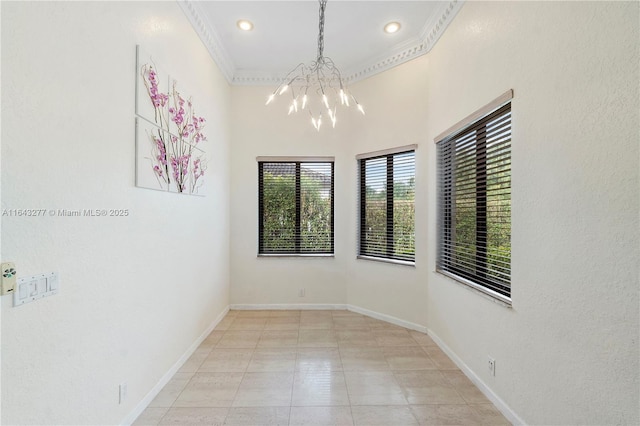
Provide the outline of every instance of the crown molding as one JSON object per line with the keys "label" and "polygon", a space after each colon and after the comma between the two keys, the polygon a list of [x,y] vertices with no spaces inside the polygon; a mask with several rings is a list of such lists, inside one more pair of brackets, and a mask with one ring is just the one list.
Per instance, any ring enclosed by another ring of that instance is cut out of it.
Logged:
{"label": "crown molding", "polygon": [[197,0],[178,0],[178,4],[205,46],[216,64],[227,81],[231,84],[235,73],[235,67],[230,58],[219,36],[205,14],[201,12],[200,7]]}
{"label": "crown molding", "polygon": [[452,0],[448,3],[442,3],[432,19],[427,21],[421,31],[419,36],[409,40],[394,47],[391,52],[386,54],[369,60],[364,63],[349,69],[344,73],[347,77],[344,79],[349,83],[354,83],[387,70],[394,67],[428,53],[434,46],[463,5],[465,0]]}
{"label": "crown molding", "polygon": [[[418,36],[395,46],[391,51],[379,56],[370,58],[362,63],[352,67],[343,72],[344,79],[347,83],[351,84],[380,73],[425,54],[431,50],[462,7],[466,0],[452,0],[447,3],[440,3],[438,9],[431,19],[426,22]],[[196,0],[180,0],[178,3],[189,20],[228,82],[232,85],[243,86],[271,86],[280,84],[284,78],[284,72],[282,76],[275,75],[271,72],[249,71],[236,69],[214,28],[201,12]]]}

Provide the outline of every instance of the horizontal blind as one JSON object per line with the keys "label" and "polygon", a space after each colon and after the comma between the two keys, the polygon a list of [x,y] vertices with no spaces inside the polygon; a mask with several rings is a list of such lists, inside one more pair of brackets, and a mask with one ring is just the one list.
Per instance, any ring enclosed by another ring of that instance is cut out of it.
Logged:
{"label": "horizontal blind", "polygon": [[404,152],[364,159],[359,159],[360,177],[360,240],[359,255],[410,261],[415,260],[415,151]]}
{"label": "horizontal blind", "polygon": [[333,200],[334,188],[333,177],[334,171],[333,162],[259,162],[259,254],[332,254],[334,250],[334,222],[333,215],[334,209]]}
{"label": "horizontal blind", "polygon": [[451,137],[437,143],[439,202],[438,232],[439,238],[437,268],[462,278],[499,295],[510,297],[511,219],[511,108],[509,103],[474,123]]}

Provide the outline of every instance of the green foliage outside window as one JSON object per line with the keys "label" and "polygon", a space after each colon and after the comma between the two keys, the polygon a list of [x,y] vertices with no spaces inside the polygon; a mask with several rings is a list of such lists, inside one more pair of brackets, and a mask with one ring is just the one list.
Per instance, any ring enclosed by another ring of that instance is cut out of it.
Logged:
{"label": "green foliage outside window", "polygon": [[[263,253],[331,253],[333,248],[331,199],[332,195],[331,175],[326,175],[301,167],[300,182],[300,213],[299,234],[297,234],[298,225],[296,221],[296,182],[295,173],[275,173],[263,169],[263,204],[261,237],[263,246]],[[296,248],[296,241],[298,237],[299,248]]]}

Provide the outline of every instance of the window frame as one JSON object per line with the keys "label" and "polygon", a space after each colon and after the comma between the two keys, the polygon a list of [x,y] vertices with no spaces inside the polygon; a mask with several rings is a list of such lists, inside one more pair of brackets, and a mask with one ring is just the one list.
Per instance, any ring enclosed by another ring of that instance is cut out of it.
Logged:
{"label": "window frame", "polygon": [[[452,266],[452,251],[448,250],[450,256],[445,259],[446,254],[444,248],[447,242],[452,243],[453,223],[453,206],[456,202],[455,194],[450,185],[445,189],[445,172],[441,170],[441,149],[449,148],[454,150],[456,139],[474,129],[479,132],[474,138],[474,154],[477,158],[478,152],[486,154],[487,140],[483,135],[492,117],[499,117],[511,113],[511,102],[513,98],[513,90],[509,90],[484,107],[475,112],[435,138],[437,155],[438,225],[436,271],[497,300],[503,302],[508,306],[512,305],[511,268],[511,254],[509,259],[508,287],[496,282],[495,287],[500,286],[505,288],[498,292],[481,281],[488,281],[486,272],[474,274]],[[485,243],[484,249],[479,254],[476,246],[474,265],[476,271],[479,266],[486,271],[487,259],[487,228],[489,224],[486,206],[488,196],[492,195],[487,189],[487,165],[485,160],[484,168],[477,164],[475,174],[475,182],[484,182],[479,192],[476,186],[476,206],[475,243]],[[511,160],[512,121],[510,117],[509,144],[509,162]],[[451,175],[456,171],[455,166],[450,167],[447,173]],[[509,234],[512,226],[511,213],[509,213]],[[509,205],[511,205],[511,190],[509,189]],[[509,173],[509,187],[511,183],[511,167]],[[448,177],[453,182],[454,177]]]}
{"label": "window frame", "polygon": [[[261,257],[335,257],[335,211],[334,207],[335,199],[335,157],[312,157],[262,156],[256,158],[258,166],[258,233],[257,256]],[[264,204],[263,163],[270,163],[295,164],[295,207],[296,211],[295,218],[295,233],[298,237],[301,233],[301,215],[302,208],[301,195],[302,191],[301,182],[301,174],[302,164],[327,163],[331,164],[330,205],[330,250],[326,251],[310,252],[302,252],[300,238],[296,238],[294,252],[287,251],[279,252],[264,252],[264,238],[263,234],[264,222]]]}
{"label": "window frame", "polygon": [[[395,256],[389,253],[393,251],[394,241],[393,222],[389,220],[389,216],[393,217],[393,187],[394,183],[393,176],[393,160],[395,155],[405,154],[410,152],[414,152],[413,177],[415,183],[417,168],[415,162],[415,155],[418,145],[414,144],[356,155],[358,175],[358,212],[357,259],[376,261],[411,266],[415,266],[415,226],[416,220],[414,212],[413,224],[414,246],[413,259],[409,260]],[[380,159],[386,158],[386,218],[387,225],[386,234],[387,238],[385,251],[387,255],[383,256],[375,254],[367,253],[363,251],[364,245],[364,239],[366,235],[366,185],[365,181],[366,165],[366,161],[371,160]],[[415,193],[414,195],[414,209],[415,207]]]}

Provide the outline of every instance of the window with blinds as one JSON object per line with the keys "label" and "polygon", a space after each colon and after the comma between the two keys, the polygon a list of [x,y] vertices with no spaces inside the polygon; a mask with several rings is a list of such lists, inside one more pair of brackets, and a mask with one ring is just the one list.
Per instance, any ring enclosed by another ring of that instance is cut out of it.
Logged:
{"label": "window with blinds", "polygon": [[511,102],[498,108],[449,137],[437,142],[439,229],[439,240],[437,270],[510,304],[511,288],[510,279],[511,263]]}
{"label": "window with blinds", "polygon": [[259,189],[259,254],[334,254],[334,162],[276,161],[258,161]]}
{"label": "window with blinds", "polygon": [[365,158],[359,157],[360,217],[359,255],[372,257],[414,262],[415,252],[415,150],[410,150]]}

